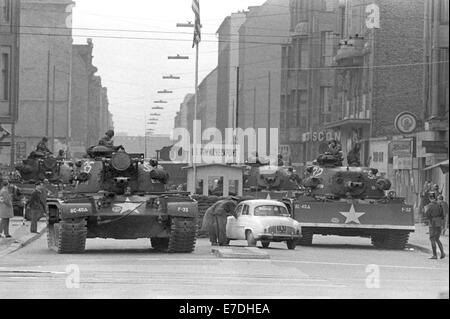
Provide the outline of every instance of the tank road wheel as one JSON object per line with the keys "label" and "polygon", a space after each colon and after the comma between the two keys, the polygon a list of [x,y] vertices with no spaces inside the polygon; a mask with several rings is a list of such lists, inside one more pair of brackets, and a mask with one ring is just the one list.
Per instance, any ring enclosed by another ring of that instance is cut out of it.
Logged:
{"label": "tank road wheel", "polygon": [[296,247],[296,241],[294,240],[289,240],[285,243],[287,243],[287,248],[290,250],[294,250]]}
{"label": "tank road wheel", "polygon": [[249,247],[255,247],[257,242],[251,230],[248,230],[246,233],[246,239]]}
{"label": "tank road wheel", "polygon": [[171,230],[169,238],[168,247],[167,252],[172,253],[190,253],[194,251],[196,242],[197,230],[197,223],[196,219],[192,218],[185,218],[174,217],[172,220]]}
{"label": "tank road wheel", "polygon": [[152,247],[156,250],[158,251],[167,252],[169,245],[169,238],[157,238],[155,237],[150,239]]}
{"label": "tank road wheel", "polygon": [[87,234],[86,220],[76,222],[62,221],[58,223],[49,224],[48,233],[47,240],[48,238],[48,247],[53,250],[60,254],[71,254],[82,253],[85,251],[85,247]]}
{"label": "tank road wheel", "polygon": [[299,245],[304,246],[312,246],[313,236],[314,235],[312,231],[308,230],[304,229],[306,230],[302,230],[302,238],[298,241]]}
{"label": "tank road wheel", "polygon": [[408,244],[409,236],[409,232],[392,230],[394,231],[390,231],[386,234],[385,247],[385,248],[395,250],[401,250],[405,249],[407,242]]}
{"label": "tank road wheel", "polygon": [[270,244],[270,241],[261,241],[261,244],[263,248],[268,248]]}

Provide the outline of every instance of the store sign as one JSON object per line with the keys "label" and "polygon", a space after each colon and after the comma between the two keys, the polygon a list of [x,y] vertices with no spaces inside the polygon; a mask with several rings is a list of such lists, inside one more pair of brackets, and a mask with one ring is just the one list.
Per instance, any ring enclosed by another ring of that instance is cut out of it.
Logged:
{"label": "store sign", "polygon": [[377,169],[382,173],[387,173],[388,171],[388,158],[389,142],[387,141],[370,141],[369,148],[370,146],[370,167],[373,168]]}
{"label": "store sign", "polygon": [[413,158],[411,157],[404,157],[394,156],[393,159],[393,169],[395,170],[408,169],[412,169],[413,167]]}
{"label": "store sign", "polygon": [[302,142],[321,142],[335,140],[340,141],[341,139],[341,132],[337,131],[320,131],[318,132],[313,132],[303,133],[302,136]]}
{"label": "store sign", "polygon": [[447,141],[422,141],[422,145],[425,149],[426,154],[427,153],[434,154],[447,154],[448,152]]}
{"label": "store sign", "polygon": [[392,156],[406,157],[411,156],[412,156],[412,140],[408,139],[409,140],[396,140],[391,142],[391,146]]}
{"label": "store sign", "polygon": [[418,121],[416,115],[410,112],[403,112],[399,114],[398,114],[396,118],[395,117],[394,125],[397,130],[402,134],[408,134],[412,133],[416,130],[418,123]]}

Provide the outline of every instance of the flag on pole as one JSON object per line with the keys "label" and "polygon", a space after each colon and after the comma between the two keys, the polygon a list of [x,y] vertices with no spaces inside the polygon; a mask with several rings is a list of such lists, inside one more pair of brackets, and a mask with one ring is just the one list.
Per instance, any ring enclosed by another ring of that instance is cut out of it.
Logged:
{"label": "flag on pole", "polygon": [[195,15],[194,37],[193,46],[194,47],[199,44],[199,43],[201,40],[201,28],[200,13],[200,9],[199,0],[193,0],[192,5],[192,9]]}

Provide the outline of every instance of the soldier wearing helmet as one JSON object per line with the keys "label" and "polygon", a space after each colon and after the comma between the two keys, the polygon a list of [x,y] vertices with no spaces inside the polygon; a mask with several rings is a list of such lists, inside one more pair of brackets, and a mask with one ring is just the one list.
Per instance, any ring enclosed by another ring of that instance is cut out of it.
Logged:
{"label": "soldier wearing helmet", "polygon": [[48,139],[47,137],[43,137],[41,141],[38,144],[36,148],[36,152],[43,153],[41,154],[47,155],[52,154],[52,153],[48,147],[47,145]]}
{"label": "soldier wearing helmet", "polygon": [[115,147],[114,145],[113,138],[115,134],[113,130],[108,130],[103,138],[101,138],[98,144],[99,145],[107,147],[112,149],[115,151],[120,150],[118,149],[123,149],[123,147],[122,145]]}

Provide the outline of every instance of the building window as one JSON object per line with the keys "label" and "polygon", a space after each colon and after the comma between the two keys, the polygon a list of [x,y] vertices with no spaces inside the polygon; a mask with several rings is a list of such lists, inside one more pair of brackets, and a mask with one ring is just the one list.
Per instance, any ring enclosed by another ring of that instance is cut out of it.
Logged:
{"label": "building window", "polygon": [[448,48],[440,48],[439,51],[439,61],[441,62],[438,69],[439,74],[438,75],[439,79],[438,88],[438,103],[439,107],[440,115],[444,116],[448,116],[449,106],[449,52]]}
{"label": "building window", "polygon": [[308,68],[309,64],[309,55],[308,44],[308,40],[303,38],[298,40],[297,59],[298,59],[297,64],[301,70],[302,69]]}
{"label": "building window", "polygon": [[333,44],[334,46],[333,32],[331,31],[324,31],[326,32],[321,32],[321,65],[324,66],[330,66],[332,65],[333,53]]}
{"label": "building window", "polygon": [[307,101],[308,97],[307,92],[306,90],[298,90],[297,93],[297,118],[298,116],[297,123],[297,127],[304,129],[306,129],[307,108]]}
{"label": "building window", "polygon": [[10,85],[10,57],[9,48],[2,48],[1,51],[1,57],[0,66],[1,70],[0,83],[0,100],[4,101],[8,101],[9,99]]}
{"label": "building window", "polygon": [[331,87],[321,87],[320,90],[320,103],[321,107],[320,114],[321,119],[320,119],[322,123],[327,123],[331,122],[331,104],[330,100],[331,96]]}
{"label": "building window", "polygon": [[439,7],[440,13],[439,11],[440,19],[440,23],[443,24],[448,24],[449,22],[449,0],[440,0]]}
{"label": "building window", "polygon": [[286,97],[287,96],[283,95],[281,97],[281,103],[280,120],[280,126],[282,129],[286,129],[287,127],[287,118],[286,101]]}
{"label": "building window", "polygon": [[341,38],[344,38],[346,35],[346,10],[345,6],[339,8],[339,16],[340,30],[340,34]]}
{"label": "building window", "polygon": [[11,20],[11,0],[1,0],[2,4],[2,8],[1,13],[2,16],[0,21],[9,23]]}
{"label": "building window", "polygon": [[308,3],[311,0],[298,0],[299,5],[298,6],[297,8],[298,12],[298,22],[304,22],[308,21],[309,12]]}
{"label": "building window", "polygon": [[336,0],[323,0],[323,10],[329,12],[333,12],[335,9],[335,4]]}

